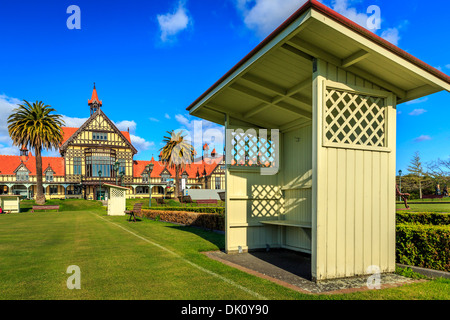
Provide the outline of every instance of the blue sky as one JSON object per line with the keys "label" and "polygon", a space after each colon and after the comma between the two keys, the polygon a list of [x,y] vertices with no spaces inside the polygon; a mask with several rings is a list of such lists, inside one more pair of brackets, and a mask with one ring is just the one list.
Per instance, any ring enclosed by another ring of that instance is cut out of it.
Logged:
{"label": "blue sky", "polygon": [[[41,100],[57,109],[64,116],[68,126],[79,126],[89,115],[88,101],[95,81],[105,114],[123,130],[129,128],[135,145],[139,151],[135,159],[147,159],[159,153],[162,137],[168,129],[192,129],[194,119],[184,109],[225,73],[302,4],[305,0],[233,0],[211,1],[200,0],[138,1],[60,1],[1,1],[0,6],[0,40],[2,44],[0,52],[0,154],[18,154],[7,136],[6,119],[15,104],[24,99],[31,101]],[[427,2],[415,0],[403,1],[380,1],[323,0],[323,3],[357,22],[367,20],[367,7],[377,5],[381,10],[381,28],[375,32],[422,60],[446,73],[450,74],[450,37],[448,31],[449,1],[434,1],[432,6]],[[398,107],[397,168],[405,170],[415,151],[420,151],[424,162],[450,158],[450,131],[449,118],[450,93],[443,92]],[[81,11],[80,29],[68,29],[66,22],[73,12],[66,12],[69,5],[77,5]],[[221,129],[214,124],[203,122],[203,129]]]}

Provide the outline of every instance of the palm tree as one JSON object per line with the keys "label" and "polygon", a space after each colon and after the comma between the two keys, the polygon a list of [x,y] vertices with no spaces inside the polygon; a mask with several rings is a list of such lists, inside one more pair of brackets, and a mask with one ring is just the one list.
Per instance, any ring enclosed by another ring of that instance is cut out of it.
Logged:
{"label": "palm tree", "polygon": [[45,204],[45,197],[43,193],[42,178],[42,149],[57,149],[63,139],[62,128],[64,122],[61,115],[49,114],[56,110],[40,101],[32,104],[23,99],[24,104],[18,104],[18,106],[8,118],[8,131],[14,145],[19,146],[27,146],[35,150],[36,167],[37,183],[36,198],[35,200],[37,204]]}
{"label": "palm tree", "polygon": [[175,198],[179,197],[180,181],[180,173],[184,170],[186,166],[192,163],[195,154],[195,150],[189,141],[185,139],[186,135],[183,135],[183,131],[176,132],[174,130],[166,132],[170,135],[163,137],[163,143],[166,145],[162,148],[161,161],[168,167],[175,169]]}

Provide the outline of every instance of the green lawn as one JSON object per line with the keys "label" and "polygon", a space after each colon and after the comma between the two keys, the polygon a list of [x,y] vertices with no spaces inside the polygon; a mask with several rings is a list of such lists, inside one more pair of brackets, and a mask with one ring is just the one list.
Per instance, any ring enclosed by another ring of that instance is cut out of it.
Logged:
{"label": "green lawn", "polygon": [[[407,211],[410,212],[450,212],[450,201],[447,205],[447,203],[433,203],[433,202],[422,204],[411,202],[408,201],[408,205],[410,206],[410,210]],[[398,210],[399,209],[405,208],[404,204],[398,204],[398,202],[396,206]]]}
{"label": "green lawn", "polygon": [[[258,299],[262,298],[273,299],[450,299],[450,280],[436,280],[396,288],[341,295],[308,295],[299,293],[224,265],[203,255],[202,251],[217,250],[224,247],[224,236],[219,234],[194,228],[176,226],[168,223],[143,220],[136,223],[128,223],[125,217],[107,217],[104,209],[95,202],[64,200],[60,202],[63,210],[59,213],[43,212],[0,215],[0,299]],[[70,265],[78,265],[81,271],[81,290],[67,290],[66,282],[69,275],[65,272]],[[32,205],[24,202],[24,207]]]}

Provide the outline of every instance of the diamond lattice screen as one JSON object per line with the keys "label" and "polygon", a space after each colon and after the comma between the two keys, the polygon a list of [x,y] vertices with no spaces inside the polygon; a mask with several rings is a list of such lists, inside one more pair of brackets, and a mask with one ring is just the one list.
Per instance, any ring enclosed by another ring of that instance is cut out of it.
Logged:
{"label": "diamond lattice screen", "polygon": [[386,127],[385,98],[327,88],[326,94],[325,121],[324,131],[325,135],[325,141],[329,143],[347,144],[359,146],[372,147],[386,147]]}
{"label": "diamond lattice screen", "polygon": [[111,189],[111,197],[119,197],[119,198],[124,196],[124,191],[119,189]]}
{"label": "diamond lattice screen", "polygon": [[254,134],[247,132],[232,132],[231,149],[231,165],[236,166],[251,166],[270,167],[274,165],[276,148],[275,142],[271,140],[270,136],[266,137],[258,136],[255,131]]}

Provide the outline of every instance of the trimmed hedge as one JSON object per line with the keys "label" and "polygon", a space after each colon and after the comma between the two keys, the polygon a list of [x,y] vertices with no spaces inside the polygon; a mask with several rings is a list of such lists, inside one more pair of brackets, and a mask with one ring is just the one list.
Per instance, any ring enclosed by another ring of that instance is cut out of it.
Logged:
{"label": "trimmed hedge", "polygon": [[155,220],[159,220],[176,223],[189,226],[196,226],[208,229],[214,230],[225,231],[225,219],[224,215],[213,213],[203,213],[197,212],[179,211],[180,209],[178,207],[178,211],[172,210],[167,210],[157,209],[159,210],[142,209],[141,212],[140,217],[149,218]]}
{"label": "trimmed hedge", "polygon": [[396,216],[396,220],[397,224],[411,223],[420,224],[443,225],[450,225],[450,214],[446,213],[426,212],[410,212],[412,213],[404,212],[397,212]]}
{"label": "trimmed hedge", "polygon": [[446,271],[450,272],[450,226],[425,225],[408,223],[406,224],[398,224],[396,228],[396,260],[398,263],[432,269]]}
{"label": "trimmed hedge", "polygon": [[153,207],[148,210],[169,211],[176,211],[191,212],[204,213],[208,213],[224,215],[225,213],[225,208],[223,207],[187,207],[189,206],[183,207],[179,206],[177,207]]}

